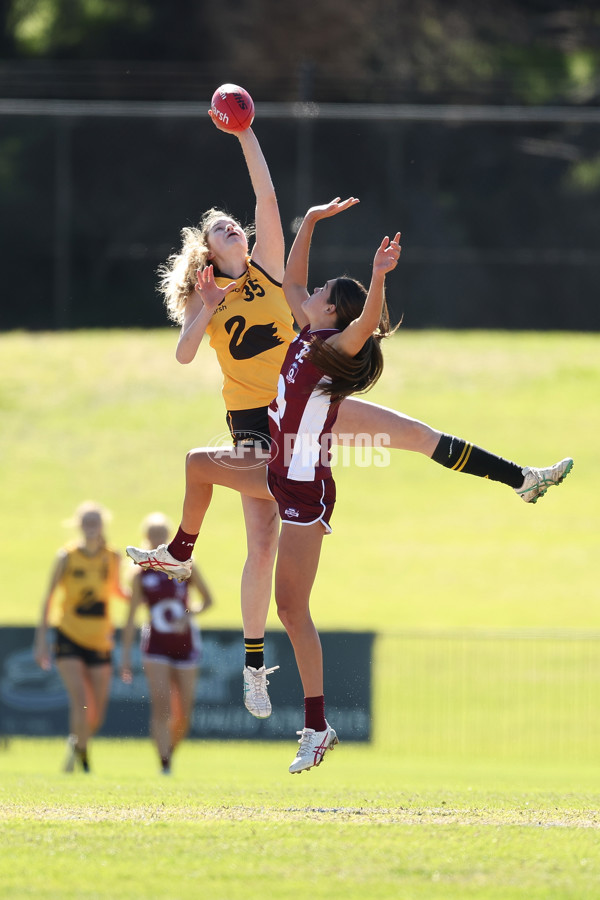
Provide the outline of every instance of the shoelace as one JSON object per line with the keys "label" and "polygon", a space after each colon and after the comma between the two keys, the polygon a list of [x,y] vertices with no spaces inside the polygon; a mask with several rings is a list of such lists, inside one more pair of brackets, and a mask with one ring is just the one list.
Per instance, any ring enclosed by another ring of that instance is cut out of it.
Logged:
{"label": "shoelace", "polygon": [[535,500],[546,492],[547,487],[543,488],[544,482],[538,469],[531,467],[528,474],[534,476],[535,480],[529,487],[524,487],[516,491],[521,496],[528,494],[532,491],[537,490],[537,493],[531,502],[535,502]]}
{"label": "shoelace", "polygon": [[254,697],[262,692],[270,683],[266,677],[269,673],[270,675],[281,667],[275,666],[264,670],[257,675],[252,674],[250,681],[250,687],[251,695]]}
{"label": "shoelace", "polygon": [[298,751],[297,756],[303,755],[303,752],[308,752],[311,738],[315,734],[314,730],[305,728],[301,731],[297,731],[296,734],[300,735],[300,739],[299,742],[300,746]]}

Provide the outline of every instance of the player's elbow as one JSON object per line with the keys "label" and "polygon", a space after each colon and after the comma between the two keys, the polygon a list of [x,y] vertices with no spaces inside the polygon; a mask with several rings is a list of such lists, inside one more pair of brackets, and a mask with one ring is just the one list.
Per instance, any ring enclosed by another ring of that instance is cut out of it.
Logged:
{"label": "player's elbow", "polygon": [[191,349],[184,346],[178,345],[176,351],[175,355],[177,362],[183,365],[186,365],[192,362],[195,356],[195,352],[193,353],[189,350]]}

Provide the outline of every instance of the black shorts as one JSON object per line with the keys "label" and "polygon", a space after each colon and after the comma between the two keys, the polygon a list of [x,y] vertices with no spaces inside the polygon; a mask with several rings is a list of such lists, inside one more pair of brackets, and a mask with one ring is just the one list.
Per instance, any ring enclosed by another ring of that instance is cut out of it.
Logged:
{"label": "black shorts", "polygon": [[264,406],[259,408],[242,410],[227,411],[226,418],[228,428],[232,436],[233,441],[236,446],[241,443],[258,443],[264,450],[270,450],[271,442],[269,424],[268,407]]}
{"label": "black shorts", "polygon": [[85,665],[90,667],[108,664],[112,663],[112,654],[110,650],[104,651],[99,651],[84,647],[71,639],[58,629],[55,629],[55,634],[54,655],[55,659],[77,658],[81,660]]}

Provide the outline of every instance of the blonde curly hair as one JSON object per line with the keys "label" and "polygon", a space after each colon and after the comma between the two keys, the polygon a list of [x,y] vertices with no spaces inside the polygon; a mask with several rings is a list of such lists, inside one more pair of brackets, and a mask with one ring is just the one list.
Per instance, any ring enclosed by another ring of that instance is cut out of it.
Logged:
{"label": "blonde curly hair", "polygon": [[[157,271],[159,278],[158,290],[162,295],[169,319],[179,325],[183,323],[185,307],[197,281],[196,273],[207,265],[210,251],[208,243],[208,235],[215,221],[221,218],[235,219],[226,212],[217,208],[211,208],[204,214],[196,227],[184,227],[181,232],[181,247],[178,253],[171,254],[165,263],[160,266]],[[242,228],[249,239],[254,232],[254,226]]]}

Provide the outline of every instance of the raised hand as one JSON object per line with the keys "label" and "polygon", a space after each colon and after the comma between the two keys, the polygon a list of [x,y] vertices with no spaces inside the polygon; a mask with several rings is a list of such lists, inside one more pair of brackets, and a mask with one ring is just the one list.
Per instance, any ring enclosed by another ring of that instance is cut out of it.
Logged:
{"label": "raised hand", "polygon": [[197,282],[194,288],[201,298],[205,308],[215,311],[219,305],[227,294],[237,285],[234,280],[224,287],[219,287],[216,283],[214,276],[214,270],[212,265],[208,265],[202,270],[197,270]]}
{"label": "raised hand", "polygon": [[343,201],[338,196],[327,204],[312,207],[306,212],[306,217],[310,217],[315,220],[331,217],[343,211],[360,202],[357,198],[351,197]]}
{"label": "raised hand", "polygon": [[235,130],[229,129],[222,124],[218,117],[213,114],[212,109],[208,109],[208,114],[212,121],[215,126],[221,131],[227,134],[237,135],[241,132],[236,132]]}
{"label": "raised hand", "polygon": [[400,256],[401,250],[400,242],[401,234],[399,231],[391,241],[387,235],[382,242],[375,254],[373,265],[373,271],[385,274],[393,270],[396,266]]}

